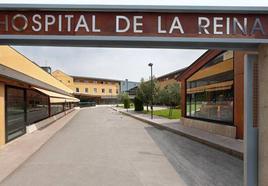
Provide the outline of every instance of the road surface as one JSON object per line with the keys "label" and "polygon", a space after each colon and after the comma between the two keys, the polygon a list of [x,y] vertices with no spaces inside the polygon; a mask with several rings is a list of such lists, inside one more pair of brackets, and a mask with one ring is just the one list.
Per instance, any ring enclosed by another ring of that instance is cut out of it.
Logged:
{"label": "road surface", "polygon": [[183,137],[164,130],[160,130],[136,120],[118,113],[107,107],[97,107],[93,108],[83,109],[60,131],[54,136],[37,152],[29,158],[26,162],[3,181],[0,185],[15,186],[62,186],[77,186],[81,185],[90,186],[190,186],[236,186],[243,185],[243,161],[209,147]]}

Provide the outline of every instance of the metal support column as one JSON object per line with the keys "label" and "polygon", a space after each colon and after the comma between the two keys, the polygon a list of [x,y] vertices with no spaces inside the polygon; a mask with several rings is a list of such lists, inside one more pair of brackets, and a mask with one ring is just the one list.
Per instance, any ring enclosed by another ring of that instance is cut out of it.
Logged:
{"label": "metal support column", "polygon": [[244,185],[247,186],[257,186],[258,184],[258,129],[253,127],[253,74],[254,76],[253,71],[254,62],[257,62],[258,56],[254,54],[247,54],[249,55],[245,55],[244,64]]}

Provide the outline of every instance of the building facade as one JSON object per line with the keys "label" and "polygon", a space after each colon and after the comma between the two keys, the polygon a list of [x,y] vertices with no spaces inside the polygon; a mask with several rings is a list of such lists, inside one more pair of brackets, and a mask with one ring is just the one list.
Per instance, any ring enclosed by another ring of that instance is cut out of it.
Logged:
{"label": "building facade", "polygon": [[57,115],[73,108],[78,100],[72,96],[73,91],[53,77],[52,75],[44,71],[44,70],[9,46],[0,46],[0,146],[24,134],[30,126],[48,118]]}
{"label": "building facade", "polygon": [[243,116],[244,116],[243,109],[244,108],[243,101],[244,96],[243,93],[244,82],[243,78],[244,74],[244,58],[245,52],[234,51],[208,50],[191,65],[177,78],[181,83],[181,90],[182,100],[181,98],[182,116],[181,120],[184,125],[198,128],[222,135],[234,138],[243,139],[243,129],[244,125]]}
{"label": "building facade", "polygon": [[165,88],[169,85],[171,85],[178,82],[177,79],[180,74],[182,74],[185,69],[185,68],[181,69],[180,69],[170,73],[157,77],[156,79],[160,89],[164,89]]}
{"label": "building facade", "polygon": [[94,102],[97,104],[114,104],[118,102],[118,96],[120,93],[120,80],[107,79],[101,78],[86,77],[78,76],[73,76],[66,74],[59,70],[57,70],[51,73],[57,79],[73,90],[74,94],[74,96],[78,98],[83,102]]}
{"label": "building facade", "polygon": [[135,87],[139,86],[140,83],[138,82],[130,81],[127,79],[124,80],[126,81],[121,81],[120,84],[120,91],[123,92],[127,92]]}

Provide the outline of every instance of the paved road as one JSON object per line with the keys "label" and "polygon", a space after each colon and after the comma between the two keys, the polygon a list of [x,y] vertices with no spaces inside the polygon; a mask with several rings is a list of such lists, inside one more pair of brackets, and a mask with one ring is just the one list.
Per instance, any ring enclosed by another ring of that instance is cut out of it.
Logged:
{"label": "paved road", "polygon": [[17,186],[22,186],[26,185],[39,186],[55,185],[70,186],[82,185],[93,186],[178,186],[182,185],[193,186],[230,186],[242,185],[243,167],[243,162],[235,158],[206,146],[169,132],[154,128],[134,119],[122,115],[109,108],[99,108],[83,109],[60,131],[52,138],[36,153],[18,169],[5,180],[0,185]]}

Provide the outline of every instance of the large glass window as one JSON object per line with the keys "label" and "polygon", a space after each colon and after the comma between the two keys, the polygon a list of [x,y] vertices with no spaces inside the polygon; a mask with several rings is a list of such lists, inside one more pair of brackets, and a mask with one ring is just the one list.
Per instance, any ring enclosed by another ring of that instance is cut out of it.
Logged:
{"label": "large glass window", "polygon": [[67,101],[65,104],[64,102],[64,110],[69,110],[70,109],[70,105]]}
{"label": "large glass window", "polygon": [[233,51],[226,51],[213,59],[204,66],[190,77],[187,81],[187,87],[186,94],[187,92],[186,105],[186,116],[190,117],[203,119],[217,121],[233,124],[233,111],[234,89],[233,55]]}
{"label": "large glass window", "polygon": [[49,112],[48,108],[49,106],[48,96],[45,95],[40,93],[40,92],[33,90],[27,90],[27,112],[27,124],[31,124],[35,122],[39,121],[48,117],[49,117]]}
{"label": "large glass window", "polygon": [[64,111],[64,103],[51,103],[51,114],[52,116],[62,112]]}
{"label": "large glass window", "polygon": [[25,124],[26,120],[25,107],[25,93],[24,89],[12,87],[7,87],[6,90],[6,113],[7,121],[6,126],[7,134],[7,141],[9,141],[25,133]]}

